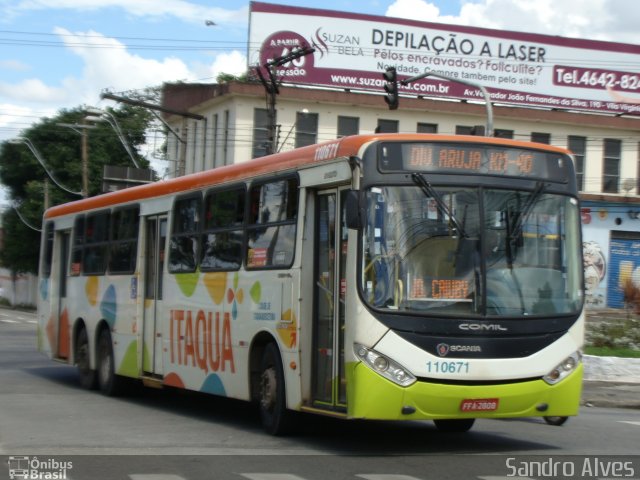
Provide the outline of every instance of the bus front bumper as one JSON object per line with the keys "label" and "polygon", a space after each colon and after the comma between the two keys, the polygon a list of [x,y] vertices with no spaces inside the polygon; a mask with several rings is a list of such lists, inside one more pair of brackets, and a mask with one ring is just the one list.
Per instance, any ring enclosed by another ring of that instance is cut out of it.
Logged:
{"label": "bus front bumper", "polygon": [[578,414],[582,385],[583,367],[582,363],[567,377],[555,385],[549,385],[542,379],[519,382],[510,381],[504,384],[476,385],[469,385],[434,383],[420,380],[408,387],[401,387],[382,377],[362,363],[350,364],[347,370],[348,394],[348,417],[352,418],[390,420],[455,419],[464,418],[508,418],[542,416],[572,416]]}

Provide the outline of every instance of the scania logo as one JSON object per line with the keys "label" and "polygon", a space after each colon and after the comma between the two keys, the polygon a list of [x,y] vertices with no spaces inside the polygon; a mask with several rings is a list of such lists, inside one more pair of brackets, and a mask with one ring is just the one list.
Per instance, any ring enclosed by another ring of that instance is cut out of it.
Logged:
{"label": "scania logo", "polygon": [[463,323],[458,325],[459,329],[467,331],[508,331],[508,329],[499,324],[470,323]]}
{"label": "scania logo", "polygon": [[444,357],[451,353],[461,352],[482,353],[482,347],[478,345],[450,345],[443,343],[439,343],[436,347],[437,352],[439,356]]}

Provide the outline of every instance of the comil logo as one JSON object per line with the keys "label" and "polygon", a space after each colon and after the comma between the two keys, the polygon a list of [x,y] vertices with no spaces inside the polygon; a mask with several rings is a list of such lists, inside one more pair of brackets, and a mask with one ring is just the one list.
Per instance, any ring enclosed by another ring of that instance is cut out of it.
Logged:
{"label": "comil logo", "polygon": [[73,466],[71,461],[60,461],[52,458],[38,459],[38,457],[18,456],[10,456],[8,462],[9,476],[10,480],[66,480],[68,472]]}

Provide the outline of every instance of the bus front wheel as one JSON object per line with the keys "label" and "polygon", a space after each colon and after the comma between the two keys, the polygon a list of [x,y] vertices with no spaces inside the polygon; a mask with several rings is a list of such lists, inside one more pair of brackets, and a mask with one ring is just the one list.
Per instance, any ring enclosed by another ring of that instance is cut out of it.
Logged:
{"label": "bus front wheel", "polygon": [[266,345],[262,356],[259,393],[259,407],[262,424],[265,430],[272,435],[281,435],[289,432],[290,426],[290,421],[291,413],[286,406],[286,395],[283,369],[279,351],[277,347],[273,342]]}
{"label": "bus front wheel", "polygon": [[112,341],[110,333],[108,329],[103,329],[99,336],[98,345],[98,385],[102,393],[108,396],[116,396],[122,393],[123,389],[123,378],[115,374],[115,364]]}
{"label": "bus front wheel", "polygon": [[474,424],[475,419],[448,419],[444,420],[433,420],[438,430],[442,432],[453,433],[461,433],[466,432],[471,429]]}
{"label": "bus front wheel", "polygon": [[87,331],[83,326],[78,332],[76,340],[75,353],[75,359],[77,367],[80,383],[83,388],[91,390],[97,388],[97,371],[90,368],[90,350]]}
{"label": "bus front wheel", "polygon": [[544,419],[547,424],[555,426],[560,426],[564,424],[568,419],[568,417],[566,416],[545,416]]}

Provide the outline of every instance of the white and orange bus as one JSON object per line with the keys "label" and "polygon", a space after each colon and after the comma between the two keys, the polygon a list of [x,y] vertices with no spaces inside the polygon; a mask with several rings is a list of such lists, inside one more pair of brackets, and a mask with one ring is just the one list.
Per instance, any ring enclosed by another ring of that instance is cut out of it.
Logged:
{"label": "white and orange bus", "polygon": [[38,346],[51,357],[77,366],[82,385],[112,395],[120,391],[126,378],[257,402],[266,431],[276,434],[286,431],[294,410],[357,419],[434,420],[439,429],[465,431],[476,419],[537,416],[558,419],[577,414],[581,389],[584,318],[579,206],[572,159],[566,150],[550,146],[487,137],[408,134],[352,136],[170,180],[114,192],[54,207],[45,212],[41,254]]}

